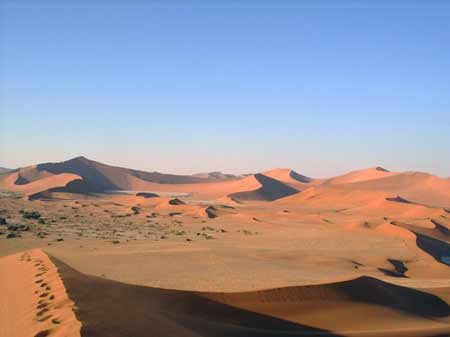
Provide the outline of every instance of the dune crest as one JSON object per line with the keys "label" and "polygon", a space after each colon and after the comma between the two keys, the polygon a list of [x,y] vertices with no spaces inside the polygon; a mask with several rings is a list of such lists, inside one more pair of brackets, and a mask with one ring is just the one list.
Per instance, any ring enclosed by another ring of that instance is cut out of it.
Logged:
{"label": "dune crest", "polygon": [[398,173],[389,171],[383,168],[378,167],[371,168],[353,171],[346,174],[328,179],[324,180],[324,184],[341,184],[352,183],[361,181],[365,181],[378,179],[391,176],[397,175]]}
{"label": "dune crest", "polygon": [[40,250],[34,250],[0,258],[0,288],[4,294],[0,298],[0,336],[26,337],[31,336],[79,337],[81,324],[76,318],[73,312],[74,304],[68,297],[55,265],[50,260],[47,255]]}

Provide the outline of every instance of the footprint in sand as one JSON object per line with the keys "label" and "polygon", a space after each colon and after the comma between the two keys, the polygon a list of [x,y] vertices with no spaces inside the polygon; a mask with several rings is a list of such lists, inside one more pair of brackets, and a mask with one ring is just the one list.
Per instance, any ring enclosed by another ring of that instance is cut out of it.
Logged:
{"label": "footprint in sand", "polygon": [[41,331],[34,336],[35,337],[45,337],[49,336],[50,332],[50,330],[45,330]]}
{"label": "footprint in sand", "polygon": [[36,316],[40,317],[41,316],[50,310],[48,308],[44,308],[42,309],[36,313]]}
{"label": "footprint in sand", "polygon": [[47,315],[47,316],[37,319],[38,322],[44,322],[53,317],[51,316],[53,315]]}
{"label": "footprint in sand", "polygon": [[39,304],[38,304],[36,308],[38,310],[45,308],[49,305],[47,304],[49,303],[43,302]]}

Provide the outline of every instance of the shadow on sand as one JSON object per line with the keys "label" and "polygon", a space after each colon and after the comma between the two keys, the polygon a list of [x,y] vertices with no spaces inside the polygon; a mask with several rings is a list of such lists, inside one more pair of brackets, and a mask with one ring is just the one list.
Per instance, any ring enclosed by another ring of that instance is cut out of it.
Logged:
{"label": "shadow on sand", "polygon": [[254,337],[275,336],[340,336],[331,332],[293,323],[276,318],[255,313],[210,300],[195,292],[160,289],[126,284],[80,273],[54,257],[50,257],[58,269],[70,298],[74,301],[77,308],[74,313],[82,323],[81,333],[82,337],[116,337],[131,336],[135,337],[154,336],[175,336],[179,337],[188,336]]}
{"label": "shadow on sand", "polygon": [[368,277],[362,277],[349,281],[319,285],[291,287],[239,293],[216,293],[170,290],[126,284],[80,273],[54,257],[50,257],[58,269],[69,296],[76,304],[75,314],[82,323],[81,335],[85,337],[107,336],[111,337],[134,336],[217,336],[221,337],[276,336],[341,336],[333,332],[291,322],[267,315],[257,313],[240,308],[258,308],[259,303],[275,302],[281,304],[285,301],[297,303],[291,310],[305,309],[313,302],[327,303],[360,302],[387,307],[423,317],[447,317],[450,313],[450,306],[437,296],[419,290],[398,286]]}

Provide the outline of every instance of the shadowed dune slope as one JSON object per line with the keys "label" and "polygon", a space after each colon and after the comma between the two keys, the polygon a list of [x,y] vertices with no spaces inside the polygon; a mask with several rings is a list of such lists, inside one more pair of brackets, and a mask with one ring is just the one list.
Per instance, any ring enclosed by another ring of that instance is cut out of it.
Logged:
{"label": "shadowed dune slope", "polygon": [[373,278],[364,276],[353,280],[327,284],[314,285],[282,288],[242,293],[209,293],[206,296],[217,301],[235,306],[256,309],[259,303],[269,302],[292,302],[305,303],[315,301],[344,302],[360,302],[373,305],[377,305],[399,310],[415,315],[426,317],[446,317],[450,315],[450,307],[445,301],[434,295],[425,292],[392,284]]}
{"label": "shadowed dune slope", "polygon": [[[450,327],[446,321],[450,311],[448,304],[435,294],[399,286],[368,277],[361,277],[355,280],[319,285],[291,287],[239,293],[214,293],[183,291],[162,289],[125,284],[110,280],[81,274],[56,258],[50,257],[58,269],[69,296],[76,304],[75,314],[82,324],[81,335],[86,336],[176,336],[334,336],[340,335],[365,336],[391,336],[389,329],[400,331],[404,329],[402,336],[431,336],[435,334],[427,330],[439,329],[439,333],[450,331]],[[364,330],[367,325],[372,328],[384,330],[385,335],[377,334],[377,330]],[[421,333],[412,333],[417,326],[421,329]]]}
{"label": "shadowed dune slope", "polygon": [[54,193],[63,192],[66,194],[72,193],[79,194],[89,195],[95,189],[84,180],[80,179],[76,179],[71,181],[64,186],[56,187],[45,190],[29,195],[28,200],[47,200],[54,199]]}
{"label": "shadowed dune slope", "polygon": [[16,184],[15,182],[19,179],[19,175],[18,170],[14,172],[8,173],[0,176],[0,189],[4,189],[23,193],[26,195],[31,195],[45,190],[52,189],[58,187],[63,187],[75,180],[80,179],[80,176],[74,174],[66,173],[45,175],[41,178],[37,180],[29,182],[25,184]]}
{"label": "shadowed dune slope", "polygon": [[314,179],[311,178],[300,174],[290,169],[275,169],[261,173],[270,178],[275,179],[284,183],[291,184],[307,184],[312,183]]}
{"label": "shadowed dune slope", "polygon": [[125,284],[101,278],[81,274],[60,261],[53,257],[52,260],[58,269],[70,298],[78,305],[75,314],[82,324],[81,335],[85,337],[103,336],[114,337],[131,336],[135,337],[146,336],[221,336],[225,337],[234,336],[238,337],[251,336],[339,336],[328,331],[293,323],[280,319],[252,312],[214,301],[205,297],[201,293],[159,289]]}
{"label": "shadowed dune slope", "polygon": [[237,202],[248,201],[272,201],[292,195],[298,193],[299,191],[277,180],[268,177],[262,174],[255,174],[254,176],[257,181],[261,184],[261,187],[255,190],[239,192],[228,195],[231,199]]}
{"label": "shadowed dune slope", "polygon": [[[56,163],[45,163],[20,169],[18,171],[17,185],[22,185],[39,180],[47,176],[56,174],[69,173],[79,175],[93,191],[116,190],[134,190],[134,180],[129,178],[136,178],[141,181],[165,184],[174,184],[207,183],[212,179],[180,175],[164,174],[157,172],[148,172],[112,166],[108,165],[81,157],[77,157],[67,161]],[[216,178],[211,181],[218,181]]]}

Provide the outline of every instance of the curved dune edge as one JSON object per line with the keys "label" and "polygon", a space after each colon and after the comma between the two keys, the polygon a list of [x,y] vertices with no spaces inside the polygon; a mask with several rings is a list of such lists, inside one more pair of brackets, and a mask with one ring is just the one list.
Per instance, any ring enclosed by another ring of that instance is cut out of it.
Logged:
{"label": "curved dune edge", "polygon": [[[397,336],[443,336],[450,333],[450,307],[446,301],[425,289],[419,290],[395,285],[368,277],[361,277],[353,280],[317,285],[280,288],[238,293],[220,293],[185,291],[131,285],[80,273],[54,257],[49,257],[39,249],[0,258],[0,289],[9,295],[0,297],[0,336],[19,336],[35,337],[58,336],[107,336],[111,337],[128,336],[141,337],[150,335],[161,336],[306,336],[391,336],[394,331]],[[449,289],[443,289],[440,293],[447,294]]]}
{"label": "curved dune edge", "polygon": [[0,258],[0,288],[2,292],[0,299],[0,337],[44,337],[48,336],[63,337],[79,337],[81,325],[73,312],[74,304],[67,295],[65,288],[56,268],[45,253],[38,249]]}
{"label": "curved dune edge", "polygon": [[198,292],[156,288],[126,284],[103,278],[82,274],[54,257],[50,257],[58,269],[70,297],[77,305],[76,316],[82,323],[81,336],[145,336],[152,335],[181,336],[343,336],[391,336],[394,330],[398,336],[431,336],[450,332],[450,305],[440,297],[424,289],[420,290],[399,286],[368,277],[362,277],[352,280],[317,285],[290,287],[247,292],[231,293]]}
{"label": "curved dune edge", "polygon": [[24,193],[25,195],[29,195],[37,193],[53,188],[59,187],[63,187],[75,180],[80,179],[80,176],[74,174],[66,173],[44,176],[44,177],[22,185],[17,185],[14,183],[18,177],[18,172],[13,172],[3,178],[0,182],[0,189],[6,189],[11,191],[20,192]]}

